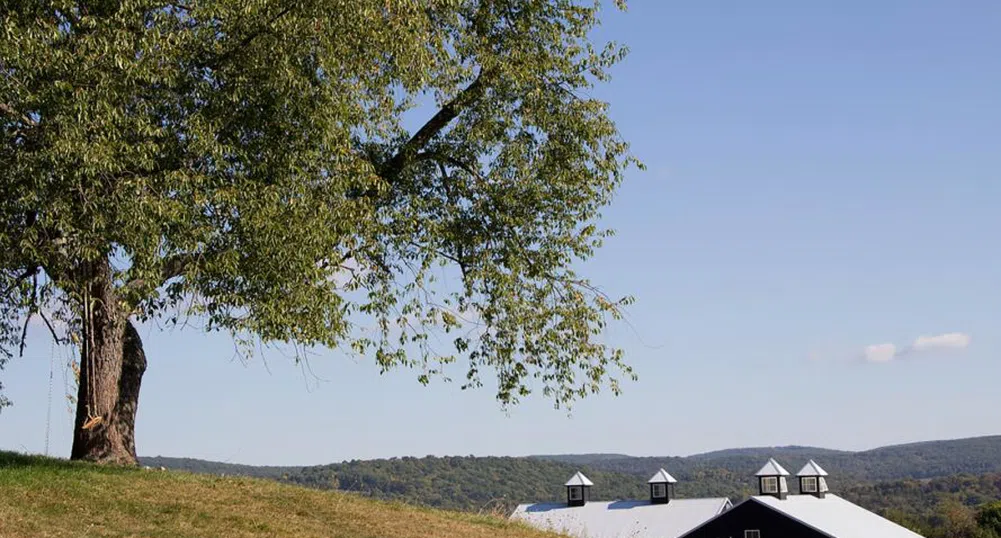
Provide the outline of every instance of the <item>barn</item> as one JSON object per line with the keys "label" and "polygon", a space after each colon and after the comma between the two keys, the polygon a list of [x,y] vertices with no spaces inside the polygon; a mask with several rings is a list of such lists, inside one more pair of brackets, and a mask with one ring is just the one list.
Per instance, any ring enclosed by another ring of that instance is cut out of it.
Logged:
{"label": "barn", "polygon": [[756,475],[759,494],[714,517],[682,535],[682,538],[922,538],[920,535],[840,497],[830,492],[826,480],[828,473],[811,459],[798,473],[799,494],[789,495],[787,480],[789,473],[779,463],[771,458]]}
{"label": "barn", "polygon": [[540,529],[558,532],[575,537],[600,538],[676,538],[732,507],[730,501],[726,497],[712,498],[681,499],[675,498],[677,480],[662,468],[648,480],[649,498],[640,500],[591,501],[591,490],[595,484],[579,471],[564,484],[566,491],[566,502],[522,504],[512,514],[511,519],[523,522]]}

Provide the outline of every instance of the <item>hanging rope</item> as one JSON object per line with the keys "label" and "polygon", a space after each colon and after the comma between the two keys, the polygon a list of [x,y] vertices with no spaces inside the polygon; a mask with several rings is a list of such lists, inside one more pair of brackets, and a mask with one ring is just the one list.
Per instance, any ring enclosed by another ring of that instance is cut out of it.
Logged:
{"label": "hanging rope", "polygon": [[87,385],[87,401],[85,407],[87,411],[87,421],[82,425],[82,430],[90,430],[99,424],[104,419],[96,413],[96,399],[95,360],[93,356],[93,306],[90,292],[91,276],[88,266],[83,293],[84,311],[82,327],[84,331],[84,358],[86,362],[87,374],[84,381]]}
{"label": "hanging rope", "polygon": [[[80,340],[78,334],[70,332],[69,337],[69,341],[71,345],[60,349],[62,353],[60,358],[63,362],[61,370],[62,374],[64,389],[64,396],[66,400],[66,410],[70,417],[74,416],[77,400],[77,396],[80,380],[80,364],[79,360],[75,354],[79,351]],[[74,386],[71,387],[68,372],[72,374]]]}
{"label": "hanging rope", "polygon": [[50,349],[50,366],[47,405],[45,440],[45,455],[48,457],[49,453],[51,422],[52,398],[53,389],[54,369],[54,359],[56,343],[53,339]]}

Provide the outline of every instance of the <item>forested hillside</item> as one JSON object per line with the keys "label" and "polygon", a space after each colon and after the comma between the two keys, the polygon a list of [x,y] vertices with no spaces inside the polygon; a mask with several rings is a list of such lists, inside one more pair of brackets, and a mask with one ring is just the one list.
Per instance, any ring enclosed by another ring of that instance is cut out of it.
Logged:
{"label": "forested hillside", "polygon": [[594,498],[611,500],[646,496],[646,482],[626,474],[603,471],[564,463],[524,458],[500,457],[432,457],[418,458],[406,457],[397,459],[360,461],[306,468],[289,476],[288,481],[305,486],[353,491],[379,498],[407,501],[440,508],[477,511],[501,508],[508,510],[520,503],[561,499],[566,494],[562,484],[578,469],[582,469],[599,486],[593,489]]}
{"label": "forested hillside", "polygon": [[1001,472],[982,475],[965,474],[933,479],[892,481],[854,486],[840,493],[847,499],[907,526],[930,538],[977,537],[984,536],[974,531],[974,517],[977,509],[990,502],[1001,500]]}
{"label": "forested hillside", "polygon": [[784,446],[782,447],[755,447],[727,449],[697,454],[688,457],[688,459],[699,461],[719,461],[734,457],[744,457],[748,456],[756,458],[766,457],[799,458],[806,456],[814,458],[840,454],[851,454],[847,451],[805,446]]}
{"label": "forested hillside", "polygon": [[[891,446],[858,452],[851,452],[809,447],[772,447],[733,449],[685,457],[639,457],[601,458],[590,460],[589,465],[599,469],[643,476],[663,464],[678,478],[692,479],[703,475],[707,470],[724,469],[735,472],[737,476],[743,477],[757,470],[767,458],[774,457],[794,473],[807,459],[814,458],[833,476],[853,482],[858,481],[894,480],[910,478],[930,478],[965,473],[981,474],[1001,472],[1001,435],[954,440],[926,442]],[[544,456],[545,460],[574,461],[578,455]]]}
{"label": "forested hillside", "polygon": [[871,509],[891,513],[895,511],[906,512],[932,513],[940,505],[954,503],[969,506],[977,506],[993,501],[1001,499],[1001,472],[982,475],[973,475],[965,474],[935,479],[890,481],[854,486],[842,494],[847,498]]}
{"label": "forested hillside", "polygon": [[180,458],[156,456],[158,457],[139,457],[139,465],[155,468],[163,467],[168,469],[179,470],[202,474],[245,476],[261,478],[280,479],[299,472],[302,468],[293,466],[257,466],[227,463],[188,458]]}
{"label": "forested hillside", "polygon": [[[408,458],[359,462],[302,469],[301,473],[290,475],[290,481],[301,485],[356,491],[372,497],[467,511],[508,512],[518,503],[561,500],[565,494],[562,483],[575,469],[582,469],[595,483],[592,493],[595,499],[645,498],[648,494],[645,477],[538,459],[453,457],[449,458]],[[986,503],[1001,499],[1001,472],[982,475],[965,474],[931,479],[913,479],[868,483],[833,476],[829,483],[835,493],[911,528],[930,538],[979,538],[985,535],[975,533],[974,517],[977,509]],[[677,490],[679,497],[726,496],[737,502],[752,492],[753,477],[718,468],[694,470],[690,480],[681,480]]]}
{"label": "forested hillside", "polygon": [[662,466],[679,479],[678,497],[727,496],[736,502],[754,492],[753,474],[770,455],[794,471],[808,459],[815,459],[830,472],[829,482],[832,491],[918,529],[943,528],[971,518],[972,508],[989,500],[1001,498],[1001,436],[990,437],[900,445],[855,453],[806,447],[786,447],[737,449],[684,457],[640,458],[606,454],[539,456],[527,458],[499,457],[412,457],[348,462],[310,467],[257,467],[173,458],[142,458],[142,464],[217,474],[258,476],[316,488],[352,491],[376,498],[397,500],[434,507],[471,511],[505,511],[520,503],[559,500],[565,494],[562,483],[577,470],[581,470],[596,483],[592,492],[595,499],[645,498],[648,493],[646,479]]}

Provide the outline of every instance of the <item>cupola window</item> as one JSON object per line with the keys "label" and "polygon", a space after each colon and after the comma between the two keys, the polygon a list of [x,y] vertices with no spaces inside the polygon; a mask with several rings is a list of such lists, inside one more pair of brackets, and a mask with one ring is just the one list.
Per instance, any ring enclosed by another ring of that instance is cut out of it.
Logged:
{"label": "cupola window", "polygon": [[829,474],[811,459],[797,474],[800,486],[800,493],[804,495],[811,495],[819,498],[823,498],[829,490],[825,478]]}
{"label": "cupola window", "polygon": [[781,499],[785,499],[788,493],[788,488],[786,478],[790,473],[773,459],[769,459],[768,461],[756,474],[759,484],[759,494],[763,496],[772,496]]}
{"label": "cupola window", "polygon": [[588,478],[578,471],[565,484],[567,491],[567,502],[568,506],[583,506],[590,499],[590,489],[593,484]]}
{"label": "cupola window", "polygon": [[669,503],[674,496],[674,487],[677,480],[668,473],[662,468],[647,482],[650,486],[650,500],[651,504],[664,504]]}

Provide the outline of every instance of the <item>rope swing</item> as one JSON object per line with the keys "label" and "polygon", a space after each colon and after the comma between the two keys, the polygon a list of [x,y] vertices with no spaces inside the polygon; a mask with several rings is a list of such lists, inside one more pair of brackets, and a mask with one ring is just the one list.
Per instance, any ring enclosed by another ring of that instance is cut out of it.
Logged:
{"label": "rope swing", "polygon": [[95,360],[93,356],[93,306],[90,291],[90,272],[88,267],[88,273],[83,292],[83,313],[82,328],[84,332],[83,345],[84,352],[83,357],[86,362],[87,373],[83,381],[87,384],[87,400],[85,407],[87,414],[87,419],[82,426],[83,430],[88,431],[94,428],[103,421],[103,417],[95,413],[96,409],[95,394],[96,385],[95,370]]}

